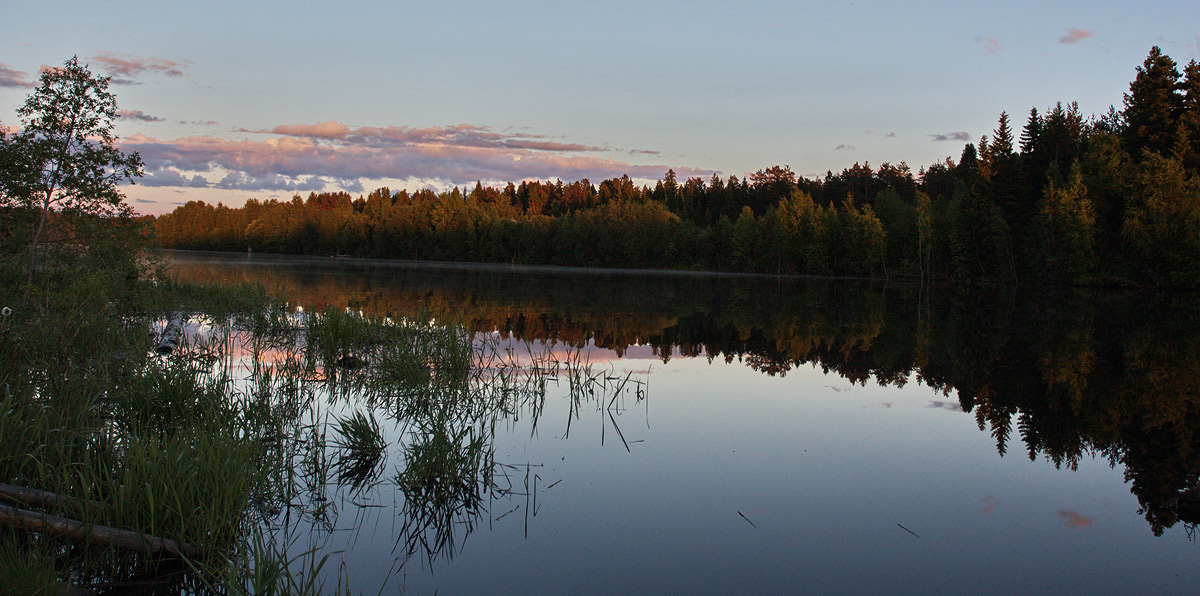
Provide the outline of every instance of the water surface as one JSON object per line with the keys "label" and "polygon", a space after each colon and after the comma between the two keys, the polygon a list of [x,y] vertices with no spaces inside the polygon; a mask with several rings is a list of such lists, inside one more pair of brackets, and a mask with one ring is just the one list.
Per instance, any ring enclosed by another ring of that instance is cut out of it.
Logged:
{"label": "water surface", "polygon": [[[169,258],[181,278],[204,282],[256,281],[309,312],[331,307],[376,316],[454,322],[515,354],[546,354],[585,361],[606,383],[587,394],[572,393],[563,374],[548,377],[543,400],[495,415],[487,443],[490,475],[477,476],[480,500],[447,505],[403,488],[405,419],[377,411],[392,444],[385,470],[369,488],[356,491],[329,481],[325,516],[281,521],[298,546],[315,544],[352,578],[356,590],[422,594],[973,593],[1195,593],[1199,571],[1192,494],[1200,477],[1200,354],[1200,307],[1194,295],[1066,293],[1037,288],[973,290],[857,282],[671,274],[626,274],[175,252]],[[324,402],[314,418],[370,407],[352,397]],[[434,509],[447,515],[445,527],[413,522]]]}

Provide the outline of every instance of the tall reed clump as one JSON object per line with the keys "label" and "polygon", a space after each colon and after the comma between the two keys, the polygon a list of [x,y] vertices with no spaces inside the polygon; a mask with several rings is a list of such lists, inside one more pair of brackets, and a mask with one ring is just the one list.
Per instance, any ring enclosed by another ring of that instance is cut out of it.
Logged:
{"label": "tall reed clump", "polygon": [[[233,587],[256,572],[253,565],[280,566],[270,550],[248,548],[265,511],[278,510],[289,497],[279,470],[289,464],[283,445],[293,418],[306,408],[291,394],[276,391],[268,371],[264,383],[238,388],[231,370],[235,341],[217,326],[251,328],[280,345],[295,341],[280,304],[268,299],[260,288],[202,289],[163,279],[113,282],[100,274],[83,273],[51,286],[0,289],[0,411],[0,483],[15,487],[17,497],[0,497],[0,506],[23,515],[63,518],[85,529],[70,536],[41,526],[0,526],[0,586],[30,586],[29,594],[46,584],[119,582],[153,572],[177,550],[198,573],[176,581],[204,593],[206,583],[220,593],[238,593]],[[186,345],[168,358],[152,354],[152,320],[172,311],[198,314],[214,328],[214,340]],[[317,584],[290,579],[283,593],[320,593]],[[136,552],[144,547],[172,543],[175,551]],[[136,537],[119,545],[105,537],[109,532]],[[53,496],[50,500],[23,500],[19,492]],[[231,584],[225,574],[235,568],[240,579]]]}
{"label": "tall reed clump", "polygon": [[346,309],[342,310],[331,308],[309,315],[304,331],[306,350],[309,367],[323,366],[327,375],[336,376],[336,370],[355,370],[363,367],[368,354],[382,339],[381,327],[365,317]]}
{"label": "tall reed clump", "polygon": [[376,480],[381,475],[387,454],[387,445],[378,422],[373,414],[356,411],[351,415],[338,421],[336,427],[337,437],[333,443],[341,452],[335,466],[339,484],[347,484],[354,490],[360,490]]}
{"label": "tall reed clump", "polygon": [[234,392],[228,379],[204,377],[200,370],[181,364],[150,366],[142,375],[120,390],[112,413],[111,438],[117,445],[111,454],[119,459],[115,462],[96,461],[94,485],[100,490],[89,498],[114,505],[110,525],[142,529],[145,533],[190,544],[205,552],[227,552],[243,535],[246,514],[265,487],[271,466],[283,463],[263,439],[272,435],[272,428],[255,425],[247,412],[248,401]]}

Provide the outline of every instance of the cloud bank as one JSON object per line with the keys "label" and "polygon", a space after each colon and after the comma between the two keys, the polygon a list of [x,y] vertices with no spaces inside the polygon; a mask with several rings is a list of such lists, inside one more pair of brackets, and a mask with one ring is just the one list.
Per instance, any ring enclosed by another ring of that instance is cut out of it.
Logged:
{"label": "cloud bank", "polygon": [[268,190],[295,192],[333,188],[360,193],[366,180],[436,180],[447,184],[498,183],[531,179],[599,180],[627,175],[636,179],[657,180],[672,166],[680,177],[711,176],[714,171],[667,165],[637,165],[594,155],[605,148],[553,140],[542,136],[501,134],[480,126],[465,124],[419,128],[400,126],[352,128],[337,121],[308,124],[283,124],[267,130],[240,130],[267,138],[259,140],[194,136],[162,141],[139,133],[121,142],[123,150],[139,152],[146,165],[147,175],[138,183],[150,186],[200,187],[261,191]]}

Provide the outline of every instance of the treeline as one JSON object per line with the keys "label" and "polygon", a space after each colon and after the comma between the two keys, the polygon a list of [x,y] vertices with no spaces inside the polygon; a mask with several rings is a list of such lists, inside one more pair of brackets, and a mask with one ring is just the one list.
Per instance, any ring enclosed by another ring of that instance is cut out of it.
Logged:
{"label": "treeline", "polygon": [[911,277],[998,281],[1049,280],[1070,283],[1123,283],[1200,286],[1200,66],[1193,60],[1182,70],[1155,46],[1137,73],[1120,111],[1112,109],[1102,117],[1085,118],[1073,102],[1030,111],[1020,132],[1003,112],[992,134],[965,146],[957,160],[949,158],[913,173],[905,163],[874,168],[865,163],[811,180],[796,176],[788,167],[772,166],[745,177],[678,180],[671,170],[652,187],[635,185],[628,177],[593,182],[530,181],[494,188],[477,183],[473,189],[398,191],[382,188],[357,199],[346,193],[316,193],[286,201],[248,201],[242,209],[191,202],[156,220],[159,236],[166,247],[408,259],[615,267],[696,269],[763,273]]}

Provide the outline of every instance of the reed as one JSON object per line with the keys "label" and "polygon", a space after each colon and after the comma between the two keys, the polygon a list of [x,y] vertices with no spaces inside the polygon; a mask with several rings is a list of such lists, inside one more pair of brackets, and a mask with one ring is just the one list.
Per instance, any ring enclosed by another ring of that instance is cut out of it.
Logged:
{"label": "reed", "polygon": [[0,592],[5,594],[37,596],[49,596],[59,593],[61,587],[53,567],[54,557],[44,542],[19,536],[11,535],[0,537],[0,578],[3,582]]}
{"label": "reed", "polygon": [[337,436],[333,443],[340,451],[340,456],[334,467],[339,484],[349,485],[353,490],[360,490],[377,479],[382,472],[386,459],[386,443],[378,423],[373,414],[355,411],[353,415],[338,420],[336,428]]}
{"label": "reed", "polygon": [[[287,594],[350,593],[340,573],[327,568],[327,557],[275,531],[301,518],[323,532],[332,528],[337,514],[336,490],[359,492],[381,483],[390,449],[403,459],[395,474],[385,477],[403,494],[401,540],[407,555],[452,556],[487,508],[488,499],[524,494],[496,479],[507,469],[494,459],[493,433],[498,422],[529,415],[535,429],[549,387],[566,378],[576,417],[581,403],[592,400],[611,417],[617,397],[638,381],[595,373],[577,350],[560,360],[548,346],[517,348],[494,337],[477,338],[458,325],[419,316],[393,321],[332,308],[309,315],[267,295],[260,286],[213,288],[190,285],[162,276],[119,286],[85,275],[51,292],[30,291],[23,297],[0,288],[0,300],[17,306],[0,320],[0,482],[53,493],[64,503],[87,503],[79,508],[26,504],[41,514],[65,515],[89,527],[108,527],[187,546],[186,573],[168,580],[183,591],[201,594]],[[0,529],[0,585],[29,586],[30,594],[47,585],[115,582],[168,568],[161,555],[122,551],[42,533]],[[181,342],[168,356],[154,354],[150,332],[171,316],[182,321]],[[336,586],[320,581],[337,573]],[[317,412],[349,412],[340,418]]]}
{"label": "reed", "polygon": [[[291,395],[276,393],[273,376],[267,374],[246,393],[234,388],[229,328],[254,329],[262,338],[286,337],[280,310],[257,288],[210,291],[164,279],[117,284],[106,283],[102,276],[84,274],[52,288],[29,288],[21,295],[0,289],[0,299],[8,308],[0,323],[0,481],[56,496],[42,503],[4,503],[12,511],[29,511],[30,516],[68,516],[75,527],[96,528],[69,536],[17,527],[0,528],[0,585],[33,594],[47,586],[63,583],[109,585],[161,569],[160,557],[99,546],[100,528],[186,545],[198,574],[187,582],[209,577],[230,560],[239,560],[239,569],[254,569],[244,544],[259,521],[254,511],[279,507],[283,485],[273,471],[288,464],[278,446],[289,432],[289,414],[303,409]],[[159,313],[183,311],[189,320],[227,328],[206,341],[190,341],[169,358],[151,356],[149,330]],[[55,503],[90,503],[88,507],[63,507]],[[312,584],[294,584],[290,587],[311,588]]]}

